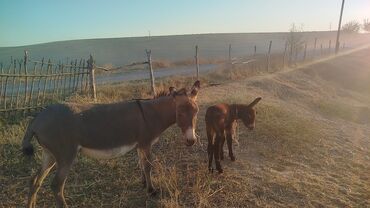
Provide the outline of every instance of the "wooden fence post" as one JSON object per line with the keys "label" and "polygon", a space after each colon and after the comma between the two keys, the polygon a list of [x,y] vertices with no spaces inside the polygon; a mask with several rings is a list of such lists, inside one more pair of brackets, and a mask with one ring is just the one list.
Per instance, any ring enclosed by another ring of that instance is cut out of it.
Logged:
{"label": "wooden fence post", "polygon": [[255,70],[256,70],[257,66],[256,61],[257,50],[257,46],[255,45],[254,44],[254,49],[253,58],[255,59],[252,63],[252,69]]}
{"label": "wooden fence post", "polygon": [[283,64],[282,62],[283,68],[285,68],[286,54],[288,45],[288,41],[286,41],[285,46],[283,57]]}
{"label": "wooden fence post", "polygon": [[232,58],[231,57],[231,44],[229,44],[229,62],[228,60],[229,67],[230,79],[232,76],[233,62]]}
{"label": "wooden fence post", "polygon": [[328,47],[329,51],[329,55],[331,52],[331,40],[329,40],[329,45]]}
{"label": "wooden fence post", "polygon": [[269,42],[269,47],[267,57],[267,72],[269,72],[270,68],[270,57],[271,51],[272,41]]}
{"label": "wooden fence post", "polygon": [[[29,104],[31,108],[33,105],[33,99],[34,83],[35,77],[32,77],[31,80],[31,89],[29,93]],[[34,66],[32,71],[33,75],[36,75],[36,70],[37,72],[36,67],[37,63],[34,63]]]}
{"label": "wooden fence post", "polygon": [[81,93],[85,91],[86,87],[86,78],[84,77],[88,76],[86,74],[85,66],[86,62],[84,58],[83,61],[82,69],[83,73],[81,75],[81,90],[80,88]]}
{"label": "wooden fence post", "polygon": [[92,97],[95,103],[96,101],[96,92],[95,77],[94,60],[91,54],[90,55],[88,62],[87,60],[88,67],[90,78],[90,90]]}
{"label": "wooden fence post", "polygon": [[289,57],[288,64],[290,67],[291,63],[292,65],[293,57],[294,43],[292,42],[290,42],[289,45],[290,49],[289,50]]}
{"label": "wooden fence post", "polygon": [[304,51],[303,62],[305,62],[307,54],[307,42],[305,42]]}
{"label": "wooden fence post", "polygon": [[229,49],[228,58],[229,64],[232,64],[232,60],[231,53],[232,47],[230,43],[229,45]]}
{"label": "wooden fence post", "polygon": [[[2,103],[1,101],[2,99],[3,87],[4,89],[3,82],[3,76],[0,76],[1,87],[0,85],[1,89],[0,87],[0,107]],[[3,75],[3,63],[1,63],[0,70],[0,74]]]}
{"label": "wooden fence post", "polygon": [[320,55],[322,58],[323,54],[323,46],[321,42],[320,47]]}
{"label": "wooden fence post", "polygon": [[314,44],[313,57],[314,60],[316,53],[317,42],[317,38],[315,38]]}
{"label": "wooden fence post", "polygon": [[53,83],[52,98],[53,100],[55,97],[56,90],[57,84],[57,78],[56,74],[58,73],[57,69],[58,70],[60,66],[59,65],[55,65],[54,68],[54,70],[51,70],[52,77]]}
{"label": "wooden fence post", "polygon": [[25,108],[27,104],[27,100],[28,84],[28,70],[27,66],[28,60],[28,53],[25,49],[24,54],[24,65],[25,81],[25,86],[24,97],[24,101],[23,105]]}
{"label": "wooden fence post", "polygon": [[198,81],[199,79],[199,63],[198,50],[198,46],[197,44],[195,48],[196,50],[195,56],[196,70],[196,75]]}
{"label": "wooden fence post", "polygon": [[40,78],[38,79],[37,88],[37,92],[36,103],[37,107],[39,105],[39,101],[41,93],[41,81],[42,77],[41,77],[44,64],[44,58],[42,58],[40,69],[39,76],[40,74]]}
{"label": "wooden fence post", "polygon": [[[14,98],[14,90],[16,86],[16,82],[18,82],[18,88],[16,100],[16,107],[18,108],[19,93],[21,84],[21,79],[18,78],[18,80],[14,75],[12,78],[12,82],[11,80],[10,85],[11,83],[10,87],[11,91],[10,96],[10,106],[11,110],[13,108]],[[18,75],[21,76],[23,68],[22,62],[20,61],[18,61],[19,66]],[[13,73],[15,75],[17,73],[17,69],[16,65],[17,65],[16,61],[14,62]]]}
{"label": "wooden fence post", "polygon": [[[42,96],[41,105],[44,105],[46,100],[45,101],[46,97],[46,93],[49,81],[48,77],[46,76],[44,81]],[[45,71],[46,75],[49,75],[51,67],[51,60],[49,59],[47,63],[47,66]]]}
{"label": "wooden fence post", "polygon": [[[63,99],[63,79],[64,69],[64,65],[60,60],[59,63],[58,63],[60,67],[59,70],[58,82],[57,87],[57,95],[58,99]],[[89,93],[87,94],[90,95],[90,94],[87,89],[87,88],[86,86],[85,91]],[[90,69],[87,69],[89,74],[90,74]],[[89,75],[88,75],[85,77],[89,77]]]}
{"label": "wooden fence post", "polygon": [[157,95],[156,94],[156,92],[154,80],[154,75],[152,65],[152,63],[151,50],[146,50],[147,58],[148,67],[150,72],[151,87],[153,96]]}
{"label": "wooden fence post", "polygon": [[299,50],[297,46],[295,48],[294,63],[295,64],[297,64]]}

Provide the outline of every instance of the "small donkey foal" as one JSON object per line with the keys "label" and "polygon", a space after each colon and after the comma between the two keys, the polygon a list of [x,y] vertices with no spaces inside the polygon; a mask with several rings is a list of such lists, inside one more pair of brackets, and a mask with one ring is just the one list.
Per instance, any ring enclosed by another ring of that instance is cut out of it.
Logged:
{"label": "small donkey foal", "polygon": [[206,112],[205,118],[207,135],[208,139],[208,148],[207,148],[209,163],[208,167],[211,172],[213,171],[212,167],[212,163],[213,157],[215,160],[216,168],[220,174],[223,172],[222,168],[220,164],[220,159],[223,160],[224,159],[223,146],[226,138],[230,157],[232,161],[235,161],[235,157],[232,150],[232,145],[233,127],[238,119],[241,119],[243,123],[248,129],[253,130],[255,126],[255,122],[256,112],[254,106],[263,98],[259,97],[252,102],[248,105],[240,104],[219,104],[209,107]]}

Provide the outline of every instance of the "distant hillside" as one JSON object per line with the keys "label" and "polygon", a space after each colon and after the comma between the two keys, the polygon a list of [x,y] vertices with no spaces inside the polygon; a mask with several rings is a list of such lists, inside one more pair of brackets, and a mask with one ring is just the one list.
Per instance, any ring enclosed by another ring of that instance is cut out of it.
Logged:
{"label": "distant hillside", "polygon": [[[44,57],[65,62],[68,60],[78,58],[87,58],[89,54],[93,54],[96,59],[98,64],[112,64],[118,66],[131,63],[137,61],[141,61],[145,59],[145,49],[152,49],[153,59],[170,60],[168,61],[191,59],[194,55],[194,47],[197,43],[200,48],[200,56],[203,58],[226,58],[228,55],[228,45],[232,44],[233,49],[232,52],[233,56],[239,56],[251,54],[256,44],[258,53],[265,53],[268,47],[268,41],[273,40],[272,52],[283,51],[287,33],[240,33],[238,34],[208,34],[167,36],[120,38],[77,40],[64,41],[17,47],[0,47],[0,61],[7,65],[11,56],[16,57],[21,57],[24,50],[28,50],[32,59],[38,59]],[[318,48],[322,42],[326,48],[330,38],[332,41],[332,46],[334,46],[335,32],[306,32],[301,34],[312,46],[315,37],[318,37]],[[365,37],[369,40],[369,35],[360,34],[346,37],[352,40],[357,40],[352,44],[347,44],[352,46],[356,44]]]}

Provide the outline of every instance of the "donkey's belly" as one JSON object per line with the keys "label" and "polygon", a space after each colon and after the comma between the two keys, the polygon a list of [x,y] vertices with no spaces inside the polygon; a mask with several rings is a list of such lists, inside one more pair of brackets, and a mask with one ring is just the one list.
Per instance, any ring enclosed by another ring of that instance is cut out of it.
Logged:
{"label": "donkey's belly", "polygon": [[98,159],[108,159],[120,156],[125,154],[131,150],[136,147],[137,143],[134,143],[134,144],[117,147],[110,149],[102,149],[104,150],[98,149],[93,149],[89,148],[81,147],[80,148],[81,153],[87,156]]}

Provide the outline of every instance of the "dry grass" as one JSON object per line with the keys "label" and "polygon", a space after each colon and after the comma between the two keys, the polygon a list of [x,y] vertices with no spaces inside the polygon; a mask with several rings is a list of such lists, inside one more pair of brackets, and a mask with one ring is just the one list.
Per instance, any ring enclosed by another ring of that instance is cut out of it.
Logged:
{"label": "dry grass", "polygon": [[[157,198],[149,198],[142,187],[135,151],[115,160],[99,161],[79,157],[69,176],[66,187],[67,202],[72,207],[370,207],[370,201],[370,161],[369,120],[360,116],[370,111],[365,107],[370,105],[370,91],[366,89],[368,80],[362,77],[369,73],[370,61],[364,61],[370,52],[366,51],[300,69],[295,71],[281,72],[274,74],[263,74],[243,71],[242,67],[234,69],[228,79],[233,81],[225,81],[225,69],[203,78],[204,86],[199,96],[200,109],[197,132],[201,137],[204,146],[185,147],[179,138],[181,132],[175,127],[170,128],[162,135],[159,143],[154,145],[153,152],[155,156],[153,175],[154,185],[161,190]],[[258,111],[256,129],[252,132],[241,126],[239,131],[240,145],[234,145],[237,161],[232,163],[227,157],[223,163],[225,174],[208,173],[207,166],[205,126],[203,120],[206,107],[219,102],[238,103],[247,103],[257,96],[262,96],[264,100],[256,107]],[[19,207],[25,204],[30,174],[35,172],[40,162],[39,150],[35,160],[24,158],[20,152],[20,142],[28,120],[26,119],[17,124],[1,124],[0,129],[0,207]],[[111,102],[119,100],[150,96],[148,82],[142,81],[108,86],[98,89],[99,102]],[[42,207],[53,207],[53,198],[49,186],[51,177],[48,177],[40,191],[37,204]],[[169,86],[189,86],[193,82],[192,78],[165,78],[158,81],[158,89],[165,89]],[[348,60],[353,70],[360,70],[363,76],[357,77],[346,73]],[[362,82],[353,87],[342,83],[343,76]],[[72,97],[70,101],[89,102],[83,97]],[[209,83],[222,83],[218,86],[210,86]],[[247,80],[240,77],[251,77]]]}
{"label": "dry grass", "polygon": [[[195,59],[186,59],[182,60],[172,61],[161,59],[157,60],[153,60],[153,61],[152,65],[154,69],[160,69],[172,67],[187,66],[194,66],[195,64]],[[199,64],[203,64],[201,65],[208,64],[222,64],[226,62],[226,60],[221,58],[207,58],[209,59],[203,58],[199,58],[198,60]]]}

